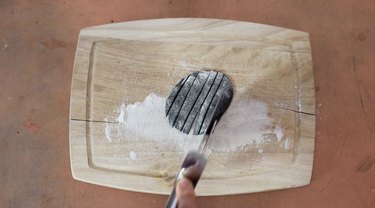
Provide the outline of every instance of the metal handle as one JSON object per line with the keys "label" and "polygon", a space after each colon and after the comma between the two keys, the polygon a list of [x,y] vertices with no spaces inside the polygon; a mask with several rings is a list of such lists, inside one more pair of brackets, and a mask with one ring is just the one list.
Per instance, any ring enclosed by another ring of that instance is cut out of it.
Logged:
{"label": "metal handle", "polygon": [[179,172],[178,173],[175,180],[174,187],[169,198],[168,199],[166,206],[166,208],[175,208],[178,206],[178,202],[176,192],[176,186],[179,180],[183,179],[181,178],[186,178],[190,180],[195,188],[202,174],[205,167],[207,161],[205,157],[200,153],[195,151],[190,151],[185,157]]}

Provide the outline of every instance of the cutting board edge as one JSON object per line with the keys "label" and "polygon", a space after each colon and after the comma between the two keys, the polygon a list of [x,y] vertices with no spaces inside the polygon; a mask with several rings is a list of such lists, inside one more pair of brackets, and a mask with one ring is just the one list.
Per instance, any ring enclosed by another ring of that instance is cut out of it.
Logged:
{"label": "cutting board edge", "polygon": [[[79,173],[78,172],[74,170],[73,165],[71,165],[72,167],[72,173],[73,177],[77,180],[83,181],[95,184],[109,186],[109,187],[118,188],[131,191],[142,192],[158,194],[169,194],[169,192],[162,193],[144,190],[128,189],[126,188],[113,185],[109,185],[104,183],[96,183],[92,181],[88,180],[85,180],[85,178],[80,176],[75,173]],[[211,193],[199,193],[198,191],[198,195],[204,196],[221,195],[244,194],[242,193],[254,193],[248,191],[245,191],[241,192],[234,192],[228,193],[230,192],[223,193],[219,192]],[[306,177],[309,179],[302,182],[297,185],[291,185],[290,187],[296,187],[306,185],[310,183],[311,177],[311,171],[310,172],[310,176]],[[70,121],[79,120],[79,118],[74,118],[72,115],[72,111],[71,111],[74,106],[72,108],[72,100],[71,98],[70,106],[71,106],[69,118]],[[257,191],[253,191],[255,192],[264,191],[274,190],[283,189],[283,188],[269,188],[271,189],[266,189]],[[78,40],[76,56],[79,52],[78,49],[80,45],[80,40],[79,42]],[[73,80],[71,86],[72,90],[73,90],[75,82]],[[90,27],[82,30],[84,31],[91,28],[98,28],[96,27]],[[75,59],[74,68],[75,70],[76,68],[77,64]],[[312,160],[311,162],[311,168],[312,170]],[[311,158],[313,158],[313,154],[312,153]],[[306,32],[305,35],[309,35]],[[315,135],[313,135],[313,138],[315,138]],[[284,187],[284,188],[288,188],[289,187]],[[314,97],[315,99],[315,95],[314,93]],[[72,154],[71,152],[71,156],[72,158]],[[302,31],[297,31],[300,32]],[[310,51],[311,53],[311,48]],[[74,71],[73,74],[75,73]],[[315,107],[315,102],[314,105]],[[71,136],[70,139],[71,141]]]}

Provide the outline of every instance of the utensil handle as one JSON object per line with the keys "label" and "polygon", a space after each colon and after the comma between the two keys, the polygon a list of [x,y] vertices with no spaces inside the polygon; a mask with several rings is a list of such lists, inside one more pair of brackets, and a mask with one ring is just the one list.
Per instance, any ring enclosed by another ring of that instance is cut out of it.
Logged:
{"label": "utensil handle", "polygon": [[189,151],[185,157],[179,172],[178,173],[175,180],[174,187],[169,198],[168,199],[166,206],[166,208],[175,208],[178,206],[178,202],[176,192],[176,186],[179,180],[183,178],[187,178],[188,179],[192,182],[194,189],[197,184],[202,174],[205,167],[207,161],[203,154],[200,153],[195,151]]}
{"label": "utensil handle", "polygon": [[176,187],[174,187],[169,197],[166,205],[165,208],[177,208],[178,205],[176,193]]}

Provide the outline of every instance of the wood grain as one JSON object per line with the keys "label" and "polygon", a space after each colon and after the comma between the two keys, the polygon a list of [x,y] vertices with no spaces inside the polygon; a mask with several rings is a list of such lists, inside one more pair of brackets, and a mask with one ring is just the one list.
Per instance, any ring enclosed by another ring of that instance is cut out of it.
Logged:
{"label": "wood grain", "polygon": [[[220,70],[230,77],[234,85],[234,96],[232,105],[250,100],[256,100],[267,105],[267,113],[272,119],[272,124],[266,128],[273,129],[277,124],[282,127],[283,137],[280,141],[272,134],[270,141],[257,145],[247,145],[243,149],[233,152],[213,151],[203,177],[197,188],[197,195],[217,195],[247,193],[301,186],[309,183],[311,175],[315,134],[315,100],[311,53],[308,34],[298,31],[258,24],[234,21],[206,19],[161,19],[111,24],[81,30],[75,60],[71,96],[70,119],[70,143],[72,174],[75,179],[101,185],[135,191],[163,194],[170,194],[172,180],[184,155],[172,147],[155,149],[157,142],[131,142],[125,138],[115,143],[105,140],[105,125],[115,125],[119,106],[143,101],[145,97],[151,93],[167,96],[172,86],[183,76],[206,67]],[[137,161],[131,161],[128,156],[129,151],[136,151],[138,155]],[[224,129],[230,125],[239,126],[243,123],[223,122],[219,128]],[[235,109],[228,108],[227,117],[235,115]],[[284,148],[287,142],[289,147]]]}

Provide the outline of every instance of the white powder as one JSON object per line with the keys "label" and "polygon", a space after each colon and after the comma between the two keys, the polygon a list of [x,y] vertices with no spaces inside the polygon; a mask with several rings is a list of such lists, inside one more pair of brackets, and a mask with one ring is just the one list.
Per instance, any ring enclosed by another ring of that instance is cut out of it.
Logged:
{"label": "white powder", "polygon": [[129,152],[129,156],[132,160],[136,160],[137,159],[137,155],[136,152],[132,151]]}
{"label": "white powder", "polygon": [[181,60],[177,62],[184,68],[182,69],[190,69],[189,65],[190,67],[190,63],[186,60]]}
{"label": "white powder", "polygon": [[124,123],[124,117],[125,111],[122,109],[125,109],[125,104],[122,104],[120,108],[120,109],[117,110],[117,113],[119,113],[119,115],[116,119],[116,121],[120,123],[120,124]]}
{"label": "white powder", "polygon": [[[184,134],[176,129],[171,127],[165,115],[165,108],[166,98],[165,98],[152,93],[146,97],[144,101],[128,105],[123,104],[118,110],[119,115],[116,120],[119,124],[105,126],[105,134],[108,141],[112,142],[115,137],[120,140],[137,141],[137,142],[148,141],[158,142],[161,148],[168,146],[179,151],[186,152],[192,149],[197,149],[201,141],[202,135],[198,136]],[[218,124],[212,137],[211,147],[216,151],[231,152],[240,149],[249,144],[259,144],[269,140],[267,135],[274,133],[279,141],[283,136],[282,130],[279,126],[272,130],[272,120],[267,114],[267,105],[263,102],[252,100],[246,100],[233,100],[230,106]],[[133,151],[128,154],[133,161],[137,158],[137,154]],[[259,153],[263,153],[263,149],[258,149]]]}
{"label": "white powder", "polygon": [[113,137],[116,137],[120,140],[132,141],[133,142],[142,143],[142,141],[149,141],[158,142],[161,148],[166,145],[180,151],[186,152],[192,148],[196,149],[201,141],[202,136],[187,135],[170,126],[165,115],[165,108],[166,98],[157,95],[153,93],[147,96],[143,102],[139,102],[126,106],[124,103],[117,111],[120,115],[115,119],[119,124],[105,126],[106,137],[109,142],[113,141]]}
{"label": "white powder", "polygon": [[265,103],[259,101],[253,100],[234,100],[216,127],[215,132],[213,138],[213,149],[227,152],[234,151],[243,147],[249,144],[259,144],[267,139],[267,134],[273,133],[268,129],[272,125],[271,118],[267,114],[267,107]]}
{"label": "white powder", "polygon": [[112,130],[110,125],[109,124],[107,119],[105,119],[106,123],[105,124],[105,133],[106,139],[110,142],[112,142]]}
{"label": "white powder", "polygon": [[284,135],[283,136],[283,132],[280,126],[277,125],[275,129],[274,128],[274,132],[276,135],[277,141],[280,142]]}
{"label": "white powder", "polygon": [[290,148],[291,141],[290,138],[287,138],[285,141],[284,145],[284,149],[289,150]]}

